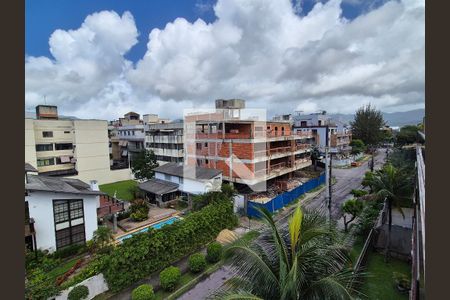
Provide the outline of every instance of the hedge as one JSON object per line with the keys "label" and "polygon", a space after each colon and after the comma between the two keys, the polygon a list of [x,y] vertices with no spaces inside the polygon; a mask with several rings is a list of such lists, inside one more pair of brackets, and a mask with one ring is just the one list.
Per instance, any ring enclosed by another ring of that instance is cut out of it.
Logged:
{"label": "hedge", "polygon": [[116,247],[114,251],[109,255],[107,263],[105,263],[103,273],[109,286],[114,291],[118,291],[147,276],[170,265],[196,250],[214,239],[220,231],[226,228],[231,229],[237,225],[237,219],[233,212],[232,201],[225,200],[212,203],[201,209],[200,211],[189,214],[184,220],[165,226],[158,230],[150,229],[145,233],[135,235]]}

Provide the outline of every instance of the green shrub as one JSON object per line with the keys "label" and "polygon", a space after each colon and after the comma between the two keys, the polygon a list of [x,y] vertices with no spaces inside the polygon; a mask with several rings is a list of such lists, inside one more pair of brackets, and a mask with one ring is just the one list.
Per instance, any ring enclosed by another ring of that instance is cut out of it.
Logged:
{"label": "green shrub", "polygon": [[183,219],[170,225],[167,225],[158,230],[150,229],[144,234],[137,234],[130,238],[125,240],[113,250],[104,266],[103,273],[109,286],[113,292],[124,288],[139,280],[140,280],[182,258],[215,239],[219,232],[225,228],[232,229],[237,225],[237,218],[233,212],[233,206],[231,201],[228,200],[224,201],[218,201],[208,205],[199,211],[191,213]]}
{"label": "green shrub", "polygon": [[173,291],[176,285],[180,279],[181,277],[181,273],[179,268],[172,266],[170,266],[162,271],[159,276],[160,280],[161,287],[165,290],[168,291]]}
{"label": "green shrub", "polygon": [[83,251],[87,251],[87,247],[83,244],[75,244],[63,248],[54,252],[51,256],[55,258],[65,258],[76,255],[77,254],[83,253]]}
{"label": "green shrub", "polygon": [[222,257],[223,246],[219,243],[215,241],[215,242],[210,243],[207,247],[207,251],[206,260],[211,263],[214,263],[219,261]]}
{"label": "green shrub", "polygon": [[25,285],[25,299],[45,299],[49,298],[58,294],[58,288],[56,285],[55,281],[50,278],[47,272],[45,272],[38,268],[27,273],[27,279]]}
{"label": "green shrub", "polygon": [[353,189],[352,188],[351,193],[354,197],[358,197],[357,198],[368,194],[368,191],[363,190],[359,190]]}
{"label": "green shrub", "polygon": [[189,270],[193,273],[197,273],[203,271],[206,267],[206,260],[204,255],[200,253],[195,253],[189,257],[188,262]]}
{"label": "green shrub", "polygon": [[142,199],[136,199],[131,201],[130,212],[130,218],[134,221],[142,221],[147,219],[148,217],[149,207],[146,201]]}
{"label": "green shrub", "polygon": [[77,300],[86,299],[89,294],[89,288],[84,285],[78,285],[71,290],[68,295],[68,300]]}
{"label": "green shrub", "polygon": [[155,294],[154,296],[153,286],[149,284],[143,284],[133,290],[132,292],[131,299],[134,300],[150,300],[154,299]]}

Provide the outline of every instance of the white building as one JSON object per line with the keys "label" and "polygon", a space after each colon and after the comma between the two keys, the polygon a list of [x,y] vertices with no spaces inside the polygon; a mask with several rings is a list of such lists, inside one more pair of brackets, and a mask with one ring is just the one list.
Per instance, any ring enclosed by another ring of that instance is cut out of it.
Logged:
{"label": "white building", "polygon": [[338,152],[350,151],[349,145],[351,141],[351,132],[348,126],[339,121],[334,120],[323,111],[322,112],[305,115],[298,113],[293,118],[293,127],[294,133],[301,132],[311,132],[315,137],[315,143],[321,151],[324,151],[326,146],[333,148]]}
{"label": "white building", "polygon": [[161,206],[165,206],[172,201],[184,197],[201,194],[211,191],[220,191],[222,183],[222,173],[220,170],[208,168],[204,168],[173,163],[168,163],[154,169],[155,173],[155,177],[143,183],[139,184],[139,188],[146,193],[146,197],[151,203],[155,203]]}
{"label": "white building", "polygon": [[75,244],[83,244],[88,240],[92,239],[94,231],[97,230],[97,209],[99,206],[99,196],[104,194],[96,190],[96,183],[91,186],[77,179],[73,179],[53,177],[30,174],[31,168],[26,165],[25,186],[25,243],[31,249],[36,249],[47,250],[51,252]]}
{"label": "white building", "polygon": [[59,118],[56,106],[41,105],[36,107],[36,119],[25,118],[25,162],[36,168],[41,175],[71,177],[88,183],[92,180],[96,180],[101,184],[132,179],[131,169],[111,170],[108,135],[107,121],[101,120],[67,119]]}

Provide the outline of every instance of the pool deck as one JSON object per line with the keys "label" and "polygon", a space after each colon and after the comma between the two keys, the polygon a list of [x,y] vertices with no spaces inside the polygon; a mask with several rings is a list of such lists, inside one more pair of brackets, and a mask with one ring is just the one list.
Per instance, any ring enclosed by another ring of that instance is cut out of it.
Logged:
{"label": "pool deck", "polygon": [[119,221],[119,226],[127,231],[119,230],[117,234],[113,235],[114,238],[117,242],[122,237],[136,232],[150,226],[172,217],[179,216],[180,212],[173,209],[166,209],[151,207],[149,213],[149,218],[141,222],[133,222],[126,219],[126,220]]}

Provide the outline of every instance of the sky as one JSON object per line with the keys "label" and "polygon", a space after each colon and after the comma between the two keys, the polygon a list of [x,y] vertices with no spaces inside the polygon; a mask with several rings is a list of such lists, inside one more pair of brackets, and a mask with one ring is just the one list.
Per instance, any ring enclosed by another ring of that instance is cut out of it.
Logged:
{"label": "sky", "polygon": [[214,107],[214,99],[240,98],[246,100],[248,108],[266,108],[269,116],[297,111],[312,112],[323,110],[333,113],[353,113],[359,106],[370,103],[385,112],[404,111],[424,107],[425,49],[424,0],[395,1],[371,0],[281,0],[277,1],[265,0],[140,0],[128,1],[110,0],[72,1],[26,0],[25,49],[25,110],[33,110],[36,105],[46,103],[58,106],[59,113],[83,118],[116,119],[129,111],[135,111],[142,114],[157,113],[162,117],[175,118],[183,117],[183,109]]}

